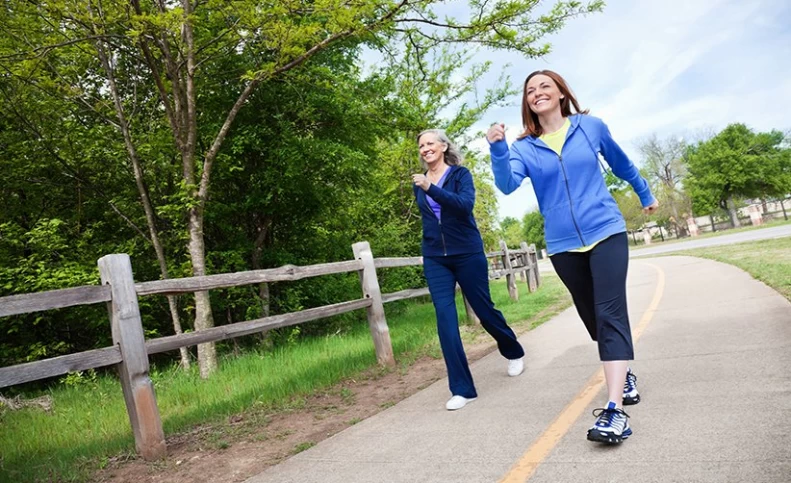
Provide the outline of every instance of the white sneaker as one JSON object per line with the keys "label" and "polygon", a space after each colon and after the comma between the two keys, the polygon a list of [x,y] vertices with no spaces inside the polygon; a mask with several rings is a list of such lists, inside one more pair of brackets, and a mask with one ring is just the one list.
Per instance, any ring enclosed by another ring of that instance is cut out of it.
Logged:
{"label": "white sneaker", "polygon": [[475,400],[477,398],[467,398],[458,395],[454,395],[451,399],[447,401],[446,405],[446,409],[450,411],[457,410],[463,408],[466,404]]}
{"label": "white sneaker", "polygon": [[508,361],[508,368],[507,372],[509,376],[514,377],[519,375],[524,371],[524,366],[523,357],[518,359]]}

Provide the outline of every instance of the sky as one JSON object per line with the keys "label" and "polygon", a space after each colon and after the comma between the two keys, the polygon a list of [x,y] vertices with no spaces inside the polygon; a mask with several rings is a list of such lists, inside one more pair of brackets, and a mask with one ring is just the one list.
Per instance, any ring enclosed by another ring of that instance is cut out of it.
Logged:
{"label": "sky", "polygon": [[[791,0],[608,0],[603,12],[570,20],[560,33],[545,39],[552,44],[552,52],[542,59],[526,59],[516,54],[479,53],[478,60],[496,59],[492,71],[479,83],[479,91],[491,86],[503,69],[509,74],[514,85],[521,87],[527,74],[538,69],[552,69],[566,79],[582,107],[607,122],[615,139],[639,166],[641,160],[636,146],[639,141],[654,133],[661,138],[672,136],[691,138],[705,131],[717,132],[730,123],[741,122],[758,131],[791,129]],[[507,106],[490,111],[474,129],[484,130],[493,122],[505,122],[508,141],[513,141],[521,126],[521,93],[509,100]],[[527,180],[520,189],[507,197],[498,192],[500,219],[508,216],[521,219],[524,214],[538,208],[532,188]],[[488,153],[488,144],[482,139],[469,146]]]}

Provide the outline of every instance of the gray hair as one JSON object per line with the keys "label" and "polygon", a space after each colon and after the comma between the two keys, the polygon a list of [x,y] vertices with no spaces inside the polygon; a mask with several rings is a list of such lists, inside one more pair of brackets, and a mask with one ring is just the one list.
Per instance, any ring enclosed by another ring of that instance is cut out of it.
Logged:
{"label": "gray hair", "polygon": [[[461,165],[463,162],[463,156],[459,149],[448,137],[444,130],[438,129],[427,129],[418,134],[416,141],[419,143],[420,138],[424,135],[430,133],[436,135],[439,141],[448,146],[447,149],[444,153],[444,162],[450,166],[457,165]],[[419,160],[424,168],[427,168],[427,164],[423,158],[419,153]]]}

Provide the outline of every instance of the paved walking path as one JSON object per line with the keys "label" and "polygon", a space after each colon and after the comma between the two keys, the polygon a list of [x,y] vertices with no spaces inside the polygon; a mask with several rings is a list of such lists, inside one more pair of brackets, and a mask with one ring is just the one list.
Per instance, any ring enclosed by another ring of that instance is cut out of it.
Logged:
{"label": "paved walking path", "polygon": [[506,362],[495,352],[471,365],[480,397],[460,411],[448,412],[443,407],[449,395],[445,379],[386,410],[249,479],[248,483],[298,482],[302,483],[393,482],[426,483],[519,481],[544,482],[791,482],[791,302],[735,267],[687,256],[632,260],[628,282],[631,320],[636,340],[636,360],[633,364],[643,402],[627,408],[635,434],[621,446],[610,447],[587,442],[584,435],[594,419],[590,411],[606,402],[595,343],[590,342],[573,308],[520,338],[526,350],[526,373],[516,378],[506,376]]}

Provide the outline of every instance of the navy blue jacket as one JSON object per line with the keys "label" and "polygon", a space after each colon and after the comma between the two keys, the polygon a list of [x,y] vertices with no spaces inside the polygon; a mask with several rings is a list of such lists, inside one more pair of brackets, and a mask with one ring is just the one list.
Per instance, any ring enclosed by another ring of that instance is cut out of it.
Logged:
{"label": "navy blue jacket", "polygon": [[[473,215],[473,209],[475,201],[475,189],[472,176],[467,168],[460,166],[451,166],[442,189],[432,183],[427,193],[413,184],[414,192],[421,215],[423,228],[422,251],[423,256],[444,256],[483,252],[483,242]],[[427,201],[426,193],[441,206],[441,217],[437,218]]]}

